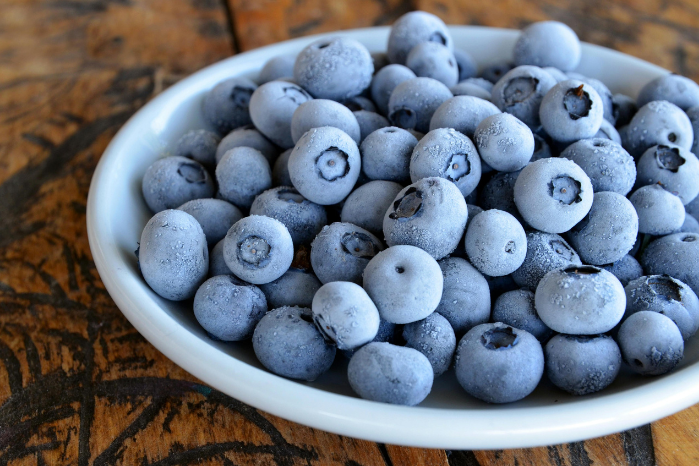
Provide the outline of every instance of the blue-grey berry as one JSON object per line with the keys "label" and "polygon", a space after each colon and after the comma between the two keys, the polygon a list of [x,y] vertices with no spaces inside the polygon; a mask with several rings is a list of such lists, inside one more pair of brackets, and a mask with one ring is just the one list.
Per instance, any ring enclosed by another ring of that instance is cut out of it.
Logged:
{"label": "blue-grey berry", "polygon": [[404,14],[396,20],[392,26],[388,41],[387,52],[388,57],[391,63],[404,64],[410,51],[417,45],[423,42],[435,42],[446,46],[449,50],[453,50],[453,42],[450,33],[443,21],[433,14],[422,11],[415,11]]}
{"label": "blue-grey berry", "polygon": [[206,167],[213,167],[216,162],[215,158],[217,147],[221,139],[216,133],[201,129],[199,130],[191,130],[184,134],[177,142],[175,148],[175,155],[192,159],[200,163]]}
{"label": "blue-grey berry", "polygon": [[478,126],[473,137],[479,153],[483,160],[495,170],[507,172],[513,172],[521,169],[528,164],[534,152],[535,143],[533,134],[529,127],[517,118],[507,113],[499,113],[491,116],[483,120]]}
{"label": "blue-grey berry", "polygon": [[433,369],[435,378],[441,375],[448,370],[451,365],[457,342],[455,334],[448,320],[436,312],[434,312],[422,320],[404,325],[402,337],[406,340],[406,347],[416,349],[426,356],[430,363]]}
{"label": "blue-grey berry", "polygon": [[222,240],[231,226],[244,216],[239,209],[230,203],[223,200],[209,198],[207,199],[198,199],[187,202],[177,208],[192,215],[200,224],[205,234],[209,246],[212,247]]}
{"label": "blue-grey berry", "polygon": [[266,284],[259,285],[259,287],[267,298],[268,306],[271,309],[287,306],[311,307],[312,301],[314,295],[322,285],[315,275],[309,271],[296,268],[292,267],[279,278]]}
{"label": "blue-grey berry", "polygon": [[622,142],[621,137],[619,133],[610,122],[605,119],[602,122],[602,123],[598,132],[596,133],[595,138],[599,138],[606,139],[610,140],[620,145]]}
{"label": "blue-grey berry", "polygon": [[532,231],[527,234],[527,251],[525,259],[521,266],[512,273],[512,278],[517,285],[534,291],[542,278],[550,271],[571,266],[581,266],[582,262],[576,251],[559,235],[537,231]]}
{"label": "blue-grey berry", "polygon": [[374,66],[374,72],[375,74],[379,71],[385,67],[390,65],[390,61],[386,52],[371,52],[372,61]]}
{"label": "blue-grey berry", "polygon": [[476,129],[485,118],[502,112],[490,102],[473,96],[456,96],[444,101],[435,111],[429,123],[429,131],[441,128],[450,128],[462,133],[472,139]]}
{"label": "blue-grey berry", "polygon": [[232,271],[228,267],[223,256],[224,238],[217,243],[211,250],[209,256],[209,267],[208,276],[212,277],[220,275],[232,275]]}
{"label": "blue-grey berry", "polygon": [[693,233],[675,233],[657,239],[651,242],[643,252],[640,259],[641,264],[646,273],[654,275],[666,274],[689,285],[695,293],[699,293],[699,234]]}
{"label": "blue-grey berry", "polygon": [[547,341],[554,333],[538,316],[535,307],[535,296],[533,292],[525,289],[506,291],[497,298],[493,307],[491,320],[494,322],[500,322],[513,327],[527,331],[543,343]]}
{"label": "blue-grey berry", "polygon": [[684,356],[684,343],[680,331],[671,319],[657,312],[641,311],[632,315],[622,323],[617,338],[624,359],[634,371],[642,375],[662,375],[674,369]]}
{"label": "blue-grey berry", "polygon": [[654,235],[666,235],[674,232],[681,228],[685,217],[685,210],[680,198],[664,189],[661,185],[657,184],[644,186],[636,190],[629,198],[637,212],[639,221],[639,232]]}
{"label": "blue-grey berry", "polygon": [[533,133],[535,144],[534,152],[529,162],[533,162],[539,160],[543,158],[549,158],[553,156],[551,148],[545,138],[539,135],[540,134]]}
{"label": "blue-grey berry", "polygon": [[482,70],[479,76],[484,79],[494,84],[498,82],[507,72],[514,68],[514,64],[509,62],[499,62],[486,67]]}
{"label": "blue-grey berry", "polygon": [[617,93],[612,96],[613,114],[615,121],[615,126],[618,128],[628,125],[631,120],[638,109],[636,102],[634,99],[624,94]]}
{"label": "blue-grey berry", "polygon": [[450,90],[454,96],[471,96],[479,98],[484,100],[491,101],[492,97],[491,92],[486,90],[482,87],[476,84],[467,81],[463,81],[458,83],[450,88]]}
{"label": "blue-grey berry", "polygon": [[414,129],[425,134],[430,128],[430,122],[435,112],[444,102],[453,97],[447,86],[432,78],[419,77],[404,81],[397,85],[390,97],[388,109],[388,118],[392,125],[407,129]]}
{"label": "blue-grey berry", "polygon": [[580,42],[575,32],[568,25],[555,21],[541,21],[532,24],[523,29],[520,36],[515,45],[513,54],[516,65],[533,65],[541,67],[551,66],[564,71],[570,71],[576,68],[581,58],[581,49]]}
{"label": "blue-grey berry", "polygon": [[412,70],[419,77],[426,77],[435,79],[443,83],[448,87],[454,86],[459,80],[459,71],[456,59],[451,50],[441,43],[428,41],[419,43],[412,48],[406,58],[406,66]]}
{"label": "blue-grey berry", "polygon": [[459,72],[458,82],[461,82],[467,79],[473,78],[477,75],[477,71],[478,67],[474,59],[471,54],[459,48],[454,48],[453,53],[457,63],[458,72]]}
{"label": "blue-grey berry", "polygon": [[262,84],[282,78],[289,78],[293,77],[293,70],[296,57],[292,55],[285,54],[276,56],[268,60],[267,61],[261,70],[258,76],[258,83]]}
{"label": "blue-grey berry", "polygon": [[637,160],[648,148],[658,145],[676,146],[686,149],[691,149],[695,137],[690,119],[678,106],[666,101],[652,101],[639,108],[626,129],[620,132],[624,148]]}
{"label": "blue-grey berry", "polygon": [[678,196],[685,205],[692,201],[699,193],[699,159],[690,151],[682,148],[663,145],[650,147],[638,160],[637,169],[638,173],[636,186],[643,186],[658,183],[666,190]]}
{"label": "blue-grey berry", "polygon": [[255,91],[250,99],[250,116],[256,128],[271,141],[283,149],[293,148],[294,144],[291,134],[291,120],[296,109],[302,104],[312,99],[308,92],[298,85],[284,81],[271,81],[262,85]]}
{"label": "blue-grey berry", "polygon": [[221,135],[227,134],[234,129],[251,123],[251,116],[249,108],[252,95],[257,88],[256,84],[250,79],[243,77],[235,77],[223,81],[219,83],[205,95],[203,105],[203,115],[205,120]]}
{"label": "blue-grey berry", "polygon": [[178,156],[170,156],[156,160],[146,171],[142,180],[142,193],[145,201],[152,212],[156,213],[168,209],[173,209],[193,199],[209,198],[214,195],[214,184],[212,179],[205,167],[195,160]]}
{"label": "blue-grey berry", "polygon": [[699,105],[699,85],[689,78],[675,74],[667,74],[649,82],[640,90],[637,101],[637,105],[641,107],[652,101],[658,101],[662,100],[670,102],[685,111],[690,108]]}
{"label": "blue-grey berry", "polygon": [[683,232],[688,233],[690,232],[695,233],[699,233],[699,222],[691,215],[686,214],[685,219],[682,225],[679,230],[674,232]]}
{"label": "blue-grey berry", "polygon": [[225,153],[236,147],[249,147],[258,150],[266,158],[270,165],[274,163],[280,150],[260,132],[251,125],[247,125],[236,129],[227,134],[218,145],[215,156],[215,163],[218,164]]}
{"label": "blue-grey berry", "polygon": [[389,127],[390,123],[386,118],[379,114],[372,111],[361,110],[353,112],[353,113],[359,125],[360,131],[360,144],[370,134],[382,128]]}
{"label": "blue-grey berry", "polygon": [[569,79],[568,75],[559,69],[554,67],[548,66],[544,67],[542,67],[542,69],[550,74],[556,81],[557,82],[565,81],[565,80]]}
{"label": "blue-grey berry", "polygon": [[292,138],[295,144],[309,129],[329,126],[337,128],[343,131],[354,140],[356,144],[360,144],[360,127],[352,111],[345,106],[335,101],[324,99],[313,99],[302,104],[297,108],[292,117],[291,124],[291,130]]}
{"label": "blue-grey berry", "polygon": [[249,209],[257,195],[272,187],[272,173],[267,159],[257,150],[250,147],[236,147],[227,152],[216,167],[216,177],[219,188],[219,197],[243,209]]}
{"label": "blue-grey berry", "polygon": [[518,210],[514,200],[514,186],[518,177],[521,172],[521,171],[496,173],[484,186],[483,184],[479,195],[480,207],[485,210],[495,209],[504,211],[510,213],[522,223],[524,222]]}
{"label": "blue-grey berry", "polygon": [[403,65],[397,64],[390,64],[376,73],[373,78],[371,86],[371,96],[379,111],[384,115],[388,115],[388,107],[390,98],[393,91],[400,83],[417,77],[413,71]]}
{"label": "blue-grey berry", "polygon": [[[376,106],[370,98],[360,95],[344,100],[342,103],[352,112],[363,111],[376,112],[377,110]],[[364,93],[368,95],[371,92],[368,88]]]}
{"label": "blue-grey berry", "polygon": [[443,275],[443,290],[441,300],[435,312],[441,315],[448,320],[456,335],[460,337],[476,325],[488,322],[491,311],[491,299],[489,286],[487,281],[483,275],[465,259],[454,257],[449,257],[438,262]]}
{"label": "blue-grey berry", "polygon": [[353,224],[363,228],[380,237],[383,235],[383,219],[385,214],[398,194],[403,188],[400,184],[389,181],[375,180],[363,185],[352,192],[345,201],[341,213],[341,221],[347,223]]}
{"label": "blue-grey berry", "polygon": [[602,266],[600,267],[610,272],[617,277],[623,286],[626,286],[630,281],[640,277],[643,275],[643,270],[639,262],[631,255],[628,254],[613,263]]}
{"label": "blue-grey berry", "polygon": [[580,140],[567,147],[560,156],[576,163],[589,176],[594,192],[607,191],[615,192],[625,196],[631,191],[636,180],[637,172],[634,160],[626,150],[618,143],[608,140],[597,138]]}
{"label": "blue-grey berry", "polygon": [[[685,111],[691,123],[694,135],[699,134],[699,106],[695,106],[690,108]],[[695,136],[690,150],[695,156],[699,151],[699,137]]]}
{"label": "blue-grey berry", "polygon": [[533,129],[541,125],[539,109],[545,96],[558,82],[547,72],[537,66],[518,66],[505,74],[495,85],[492,90],[492,101],[500,110],[513,115]]}
{"label": "blue-grey berry", "polygon": [[288,169],[288,161],[290,156],[293,149],[288,149],[280,154],[276,160],[272,169],[272,178],[274,186],[292,186],[292,184]]}
{"label": "blue-grey berry", "polygon": [[554,140],[564,143],[569,143],[581,139],[592,138],[599,131],[603,118],[604,110],[603,101],[595,89],[590,85],[579,80],[572,79],[557,84],[544,96],[539,109],[539,115],[543,128]]}
{"label": "blue-grey berry", "polygon": [[418,141],[412,133],[400,128],[389,126],[375,131],[366,137],[360,146],[363,173],[370,179],[392,181],[405,184],[410,182],[409,166],[412,153]]}
{"label": "blue-grey berry", "polygon": [[471,263],[482,273],[492,276],[501,276],[508,275],[518,269],[522,264],[525,258],[527,250],[527,239],[523,228],[516,218],[506,212],[498,210],[487,210],[477,215],[470,223],[465,238],[465,249]]}
{"label": "blue-grey berry", "polygon": [[604,120],[612,127],[616,122],[614,115],[613,100],[613,95],[607,86],[602,81],[585,76],[573,79],[578,79],[589,85],[596,90],[600,97],[603,107]]}

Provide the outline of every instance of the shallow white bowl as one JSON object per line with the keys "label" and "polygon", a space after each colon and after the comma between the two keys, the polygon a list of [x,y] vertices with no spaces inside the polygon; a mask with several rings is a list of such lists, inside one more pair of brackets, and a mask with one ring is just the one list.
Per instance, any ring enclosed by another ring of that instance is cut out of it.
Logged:
{"label": "shallow white bowl", "polygon": [[[572,398],[544,381],[527,399],[510,405],[487,405],[464,394],[451,371],[436,380],[432,394],[418,407],[393,406],[359,399],[351,392],[345,377],[346,362],[340,354],[331,371],[312,383],[299,383],[268,373],[256,360],[250,344],[226,344],[210,340],[195,320],[189,304],[165,301],[150,290],[138,272],[134,254],[141,230],[151,216],[141,196],[141,177],[149,165],[164,154],[171,153],[175,142],[187,130],[205,127],[200,110],[203,94],[223,79],[238,75],[253,76],[269,58],[281,54],[294,54],[321,35],[284,42],[233,57],[206,68],[176,84],[147,104],[119,131],[103,155],[93,177],[88,199],[87,222],[91,250],[102,280],[118,307],[145,338],[180,366],[213,387],[255,407],[296,422],[343,435],[387,443],[447,449],[505,449],[576,441],[624,430],[670,415],[699,401],[699,337],[687,346],[683,363],[672,374],[656,378],[643,378],[624,371],[611,387],[596,395]],[[668,72],[641,60],[598,46],[584,44],[579,72],[603,80],[613,92],[621,92],[634,96],[647,81]],[[456,46],[471,52],[481,67],[510,58],[517,31],[477,27],[451,27]],[[361,42],[372,52],[385,50],[389,29],[384,27],[338,32]]]}

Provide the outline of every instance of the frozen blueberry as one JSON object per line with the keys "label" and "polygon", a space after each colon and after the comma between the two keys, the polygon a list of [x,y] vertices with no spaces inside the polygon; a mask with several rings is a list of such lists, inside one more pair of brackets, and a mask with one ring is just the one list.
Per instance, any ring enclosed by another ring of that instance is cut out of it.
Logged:
{"label": "frozen blueberry", "polygon": [[637,105],[641,107],[652,101],[667,101],[677,106],[685,111],[690,108],[699,105],[699,86],[692,80],[683,76],[675,74],[668,74],[655,79],[646,84],[640,91],[637,101]]}
{"label": "frozen blueberry", "polygon": [[369,53],[365,47],[356,40],[344,37],[336,37],[327,39],[321,39],[310,44],[299,53],[294,66],[294,80],[316,98],[342,101],[359,94],[370,85],[374,71],[373,62]]}
{"label": "frozen blueberry", "polygon": [[356,119],[359,125],[360,131],[360,144],[370,134],[381,128],[389,127],[390,125],[389,121],[381,115],[372,111],[361,110],[353,112]]}
{"label": "frozen blueberry", "polygon": [[[362,111],[376,112],[377,110],[376,106],[370,98],[359,95],[349,98],[342,102],[345,106],[353,112]],[[371,93],[370,91],[366,89],[365,94]]]}
{"label": "frozen blueberry", "polygon": [[412,348],[396,346],[389,343],[374,342],[366,345],[355,352],[348,366],[348,377],[351,388],[362,398],[374,401],[402,405],[414,406],[422,402],[431,391],[434,375],[432,367],[428,359],[420,352]]}
{"label": "frozen blueberry", "polygon": [[407,129],[414,129],[423,133],[428,132],[431,127],[431,120],[436,111],[444,102],[453,97],[447,86],[432,78],[419,77],[404,81],[397,85],[390,97],[388,109],[388,118],[392,125]]}
{"label": "frozen blueberry", "polygon": [[223,200],[207,198],[209,199],[198,199],[187,202],[177,208],[188,213],[194,217],[200,224],[205,234],[209,246],[212,247],[224,238],[229,228],[244,216],[239,209],[233,205]]}
{"label": "frozen blueberry", "polygon": [[479,154],[471,140],[463,134],[451,128],[439,128],[429,132],[418,142],[412,154],[410,162],[410,175],[412,182],[431,177],[441,177],[453,182],[458,188],[464,197],[470,194],[477,186],[481,177],[481,161]]}
{"label": "frozen blueberry", "polygon": [[362,168],[368,179],[393,181],[404,184],[410,182],[409,166],[412,153],[418,141],[412,134],[403,129],[395,127],[387,127],[375,131],[366,137],[360,147],[362,158]]}
{"label": "frozen blueberry", "polygon": [[[396,330],[398,327],[396,324],[380,319],[379,329],[376,335],[372,341],[386,343],[384,342],[393,343],[396,339]],[[342,353],[347,359],[351,359],[356,351],[354,350],[343,350]]]}
{"label": "frozen blueberry", "polygon": [[326,341],[313,322],[311,309],[296,307],[283,307],[268,312],[260,321],[254,331],[252,341],[255,354],[259,361],[269,370],[275,374],[290,378],[311,381],[316,379],[330,368],[335,358],[336,346]]}
{"label": "frozen blueberry", "polygon": [[211,249],[209,257],[209,267],[208,276],[212,277],[220,275],[231,275],[232,271],[228,267],[225,262],[223,254],[224,239],[221,240]]}
{"label": "frozen blueberry", "polygon": [[651,242],[644,251],[641,256],[640,262],[647,274],[657,275],[666,274],[689,285],[695,293],[699,293],[699,234],[691,233],[675,233],[663,237]]}
{"label": "frozen blueberry", "polygon": [[551,148],[545,138],[539,135],[540,134],[533,133],[534,138],[535,142],[534,152],[529,162],[533,162],[539,160],[543,158],[549,158],[553,156]]}
{"label": "frozen blueberry", "polygon": [[640,158],[637,167],[638,173],[636,186],[642,186],[659,183],[668,191],[678,196],[684,205],[690,203],[699,193],[699,161],[693,153],[685,149],[663,145],[650,147]]}
{"label": "frozen blueberry", "polygon": [[485,68],[480,72],[480,77],[492,83],[496,83],[509,71],[514,68],[514,64],[508,62],[496,63]]}
{"label": "frozen blueberry", "polygon": [[258,76],[258,80],[259,84],[262,84],[282,78],[288,78],[293,77],[293,70],[296,57],[292,55],[279,55],[272,58],[267,61],[261,70]]}
{"label": "frozen blueberry", "polygon": [[217,147],[221,139],[217,134],[206,130],[191,130],[184,134],[177,142],[175,148],[175,155],[192,159],[207,167],[213,167],[217,161],[215,157]]}
{"label": "frozen blueberry", "polygon": [[612,96],[613,115],[616,127],[619,128],[628,124],[631,120],[638,109],[636,102],[633,98],[623,94],[617,93]]}
{"label": "frozen blueberry", "polygon": [[471,77],[473,78],[468,78],[464,80],[460,81],[460,83],[466,83],[476,85],[484,89],[489,93],[491,93],[494,86],[494,83],[488,80],[481,77]]}
{"label": "frozen blueberry", "polygon": [[525,259],[521,266],[511,274],[516,284],[534,291],[542,278],[550,271],[571,266],[581,266],[582,262],[576,252],[560,235],[535,231],[527,233],[527,251]]}
{"label": "frozen blueberry", "polygon": [[691,215],[686,214],[685,219],[682,225],[679,230],[674,232],[699,233],[699,222]]}
{"label": "frozen blueberry", "polygon": [[485,210],[487,210],[475,205],[471,204],[467,204],[468,216],[466,225],[466,229],[467,229],[470,222],[474,217]]}
{"label": "frozen blueberry", "polygon": [[470,138],[474,136],[475,131],[479,124],[485,119],[490,116],[500,113],[500,110],[490,102],[473,96],[456,96],[444,101],[436,110],[430,121],[429,126],[430,131],[441,128],[450,128],[462,133]]}
{"label": "frozen blueberry", "polygon": [[689,150],[693,145],[694,135],[691,122],[686,114],[678,107],[668,101],[653,101],[641,107],[632,119],[625,131],[621,131],[623,146],[633,157],[638,158],[650,147],[658,145],[676,146]]}
{"label": "frozen blueberry", "polygon": [[699,136],[695,136],[698,135],[699,135],[699,106],[695,106],[690,108],[685,111],[689,119],[693,129],[694,139],[691,148],[691,152],[696,155],[699,151]]}
{"label": "frozen blueberry", "polygon": [[483,186],[479,194],[480,206],[485,210],[498,209],[510,213],[522,223],[523,221],[514,201],[514,186],[518,177],[521,172],[521,171],[497,173]]}
{"label": "frozen blueberry", "polygon": [[575,32],[568,25],[555,21],[544,21],[534,23],[523,29],[520,36],[515,45],[513,54],[516,65],[533,65],[541,67],[551,66],[564,71],[571,71],[577,67],[581,57],[581,51],[580,42]]}
{"label": "frozen blueberry", "polygon": [[617,344],[610,336],[602,335],[581,336],[577,335],[556,335],[546,344],[545,349],[546,372],[549,379],[556,386],[574,395],[581,396],[599,391],[607,387],[615,380],[620,370],[622,360],[620,350]]}
{"label": "frozen blueberry", "polygon": [[604,107],[602,99],[592,86],[579,80],[573,79],[556,84],[544,97],[539,108],[539,115],[543,128],[554,140],[564,143],[574,142],[580,139],[592,138],[599,131],[603,118]]}
{"label": "frozen blueberry", "polygon": [[456,60],[459,74],[458,81],[459,83],[467,79],[474,78],[477,74],[477,65],[471,54],[461,49],[456,48],[453,50],[453,54]]}
{"label": "frozen blueberry", "polygon": [[454,257],[449,257],[438,262],[443,275],[443,290],[441,300],[435,312],[441,315],[448,320],[456,335],[460,337],[476,325],[485,323],[490,319],[491,305],[491,297],[488,283],[484,276],[465,259]]}
{"label": "frozen blueberry", "polygon": [[640,277],[643,275],[643,269],[637,260],[631,255],[627,254],[620,259],[613,263],[602,266],[602,268],[610,272],[617,277],[622,285],[626,286],[630,281]]}
{"label": "frozen blueberry", "polygon": [[292,186],[292,184],[288,169],[288,161],[290,156],[293,149],[288,149],[278,156],[274,164],[272,171],[272,178],[274,186]]}
{"label": "frozen blueberry", "polygon": [[363,287],[376,305],[382,319],[398,324],[412,323],[425,318],[436,309],[441,299],[443,286],[442,272],[437,262],[426,252],[414,246],[401,245],[391,247],[377,254],[366,266],[363,277]]}
{"label": "frozen blueberry", "polygon": [[674,369],[684,356],[684,344],[680,331],[672,320],[664,315],[649,311],[640,311],[630,316],[621,326],[617,339],[624,359],[634,371],[642,375],[662,375]]}
{"label": "frozen blueberry", "polygon": [[456,346],[456,336],[448,320],[439,314],[435,312],[424,319],[413,323],[406,324],[403,330],[403,337],[406,341],[406,347],[416,349],[426,356],[432,366],[435,378],[447,371],[451,364]]}
{"label": "frozen blueberry", "polygon": [[686,213],[692,215],[695,219],[699,218],[699,196],[698,196],[693,200],[691,201],[687,204],[685,206]]}
{"label": "frozen blueberry", "polygon": [[149,166],[142,179],[142,194],[150,210],[155,213],[168,209],[173,209],[193,199],[208,198],[214,196],[214,184],[207,170],[198,162],[188,158],[177,156],[170,156],[159,159]]}
{"label": "frozen blueberry", "polygon": [[371,55],[375,74],[380,70],[385,67],[390,65],[390,61],[386,52],[373,52],[369,55]]}
{"label": "frozen blueberry", "polygon": [[[206,278],[209,265],[208,249],[204,232],[195,218],[185,212],[177,210],[165,210],[155,214],[147,223],[141,235],[139,246],[139,266],[146,283],[161,297],[174,301],[181,301],[192,297]],[[441,291],[441,275],[440,277],[440,293]]]}
{"label": "frozen blueberry", "polygon": [[397,183],[388,181],[376,180],[368,183],[358,188],[348,196],[342,208],[341,217],[342,222],[354,224],[367,230],[376,235],[381,236],[383,233],[383,220],[384,216],[396,197],[403,187]]}
{"label": "frozen blueberry", "polygon": [[295,245],[309,244],[327,223],[327,214],[323,207],[308,200],[299,194],[297,190],[291,187],[278,187],[266,191],[256,197],[250,209],[250,215],[264,215],[280,221],[287,229]]}
{"label": "frozen blueberry", "polygon": [[379,239],[367,230],[349,223],[334,223],[323,228],[313,241],[311,247],[311,263],[315,274],[322,283],[337,281],[347,281],[360,284],[362,280],[362,274],[369,261],[384,248]]}
{"label": "frozen blueberry", "polygon": [[313,98],[303,88],[293,83],[282,81],[272,81],[262,85],[255,91],[250,99],[250,116],[256,128],[271,141],[283,149],[292,148],[294,144],[291,133],[291,122],[293,114],[299,106]]}
{"label": "frozen blueberry", "polygon": [[613,99],[613,95],[607,86],[599,80],[587,77],[574,78],[578,79],[589,85],[597,91],[603,106],[603,111],[604,119],[612,128],[616,121],[614,116]]}
{"label": "frozen blueberry", "polygon": [[540,318],[548,327],[557,332],[578,335],[592,335],[609,331],[621,320],[626,304],[624,289],[618,279],[608,271],[592,266],[569,266],[569,267],[552,271],[546,274],[537,287],[535,294],[535,307]]}
{"label": "frozen blueberry", "polygon": [[557,82],[561,82],[566,80],[570,78],[565,73],[557,68],[549,66],[545,66],[547,67],[542,67],[542,69],[550,74],[556,81]]}
{"label": "frozen blueberry", "polygon": [[595,138],[600,138],[610,140],[616,143],[622,145],[621,136],[611,123],[610,124],[605,118],[602,123],[598,132],[596,133]]}
{"label": "frozen blueberry", "polygon": [[252,215],[239,221],[231,227],[224,240],[224,258],[227,265],[238,278],[254,284],[264,284],[275,280],[284,274],[292,263],[294,252],[292,239],[286,227],[279,221],[269,217]]}
{"label": "frozen blueberry", "polygon": [[400,83],[417,77],[413,71],[403,65],[397,64],[391,64],[377,72],[373,78],[371,86],[371,96],[379,111],[384,115],[388,115],[388,106],[391,95],[393,91]]}
{"label": "frozen blueberry", "polygon": [[594,192],[607,191],[615,192],[626,196],[633,187],[636,180],[637,172],[634,160],[626,150],[618,143],[608,140],[597,138],[580,140],[567,147],[560,156],[576,163],[589,176]]}
{"label": "frozen blueberry", "polygon": [[492,313],[491,321],[500,322],[513,327],[527,331],[535,337],[541,342],[545,342],[553,335],[553,331],[547,326],[543,322],[537,315],[535,307],[535,296],[533,292],[525,289],[507,291],[500,295],[495,302]]}
{"label": "frozen blueberry", "polygon": [[219,134],[224,135],[234,129],[251,123],[251,116],[249,108],[252,95],[257,88],[256,84],[248,78],[242,77],[234,77],[221,82],[205,95],[203,105],[203,117]]}
{"label": "frozen blueberry", "polygon": [[562,233],[567,231],[580,221],[589,211],[593,201],[593,190],[590,179],[580,167],[570,160],[559,158],[546,158],[531,163],[524,168],[517,178],[514,188],[514,201],[519,211],[526,222],[534,228],[549,233]]}
{"label": "frozen blueberry", "polygon": [[591,209],[586,217],[568,232],[568,239],[572,245],[586,264],[605,265],[619,260],[629,252],[633,247],[637,237],[639,224],[638,216],[633,205],[627,198],[620,194],[612,192],[595,192]]}
{"label": "frozen blueberry", "polygon": [[534,152],[535,143],[532,131],[519,119],[507,113],[499,113],[491,116],[483,120],[476,129],[474,137],[478,151],[483,160],[494,169],[499,171],[510,172],[519,170],[528,164]]}
{"label": "frozen blueberry", "polygon": [[421,248],[438,261],[455,250],[463,234],[467,219],[468,212],[464,198],[456,185],[447,179],[434,177],[422,179],[403,189],[396,197],[392,205],[384,216],[383,230],[388,246],[403,245],[412,245]]}
{"label": "frozen blueberry", "polygon": [[537,386],[543,374],[544,368],[544,354],[540,343],[534,336],[524,330],[511,327],[502,323],[487,323],[476,326],[467,333],[458,344],[455,360],[455,369],[457,380],[468,394],[489,403],[507,403],[519,400],[530,394]]}
{"label": "frozen blueberry", "polygon": [[545,95],[558,83],[547,71],[535,66],[520,66],[507,72],[494,86],[492,92],[493,103],[502,111],[513,115],[519,119],[531,128],[536,128],[540,126],[539,108]]}
{"label": "frozen blueberry", "polygon": [[391,63],[405,64],[407,58],[410,51],[417,45],[423,42],[435,42],[445,46],[451,51],[453,48],[453,42],[449,32],[443,21],[433,14],[422,11],[414,11],[405,14],[395,21],[391,29],[388,41],[387,54]]}
{"label": "frozen blueberry", "polygon": [[198,289],[195,295],[193,305],[194,315],[201,326],[210,334],[221,341],[240,341],[248,339],[252,336],[255,327],[267,311],[267,302],[264,294],[255,286],[240,281],[232,275],[220,275],[211,278],[204,282]]}
{"label": "frozen blueberry", "polygon": [[454,86],[459,80],[459,71],[456,59],[451,50],[441,43],[435,42],[423,42],[414,46],[410,51],[406,59],[406,66],[412,70],[419,77],[426,77],[435,79],[443,83],[448,87]]}
{"label": "frozen blueberry", "polygon": [[379,314],[377,308],[363,289],[358,285],[352,282],[336,281],[323,285],[316,293],[313,298],[312,305],[313,318],[317,327],[327,340],[334,342],[340,350],[348,350],[355,349],[373,340],[377,333],[379,326]]}
{"label": "frozen blueberry", "polygon": [[215,156],[215,161],[217,165],[225,153],[236,147],[249,147],[258,150],[266,158],[270,165],[274,163],[278,154],[278,148],[256,129],[251,125],[238,128],[231,132],[222,139],[217,148]]}
{"label": "frozen blueberry", "polygon": [[487,210],[477,215],[470,223],[465,238],[465,249],[471,263],[482,273],[492,276],[502,276],[510,274],[521,266],[525,258],[527,250],[527,239],[523,228],[516,218],[506,212],[498,210]]}
{"label": "frozen blueberry", "polygon": [[490,101],[492,98],[491,92],[486,90],[482,87],[478,85],[468,81],[457,83],[457,84],[449,88],[454,96],[471,96],[479,98],[485,100]]}
{"label": "frozen blueberry", "polygon": [[330,126],[337,128],[343,131],[354,140],[357,145],[360,141],[360,128],[357,120],[350,109],[339,103],[331,100],[321,99],[314,99],[301,104],[294,113],[291,122],[291,130],[292,138],[295,144],[309,129]]}
{"label": "frozen blueberry", "polygon": [[681,199],[677,196],[667,191],[660,184],[655,184],[642,187],[635,191],[629,198],[637,212],[639,223],[639,232],[654,235],[666,235],[674,232],[681,228],[685,217],[685,211]]}
{"label": "frozen blueberry", "polygon": [[258,150],[248,147],[237,147],[227,152],[216,167],[216,177],[219,188],[219,197],[243,209],[249,209],[257,195],[272,187],[272,174],[268,161]]}
{"label": "frozen blueberry", "polygon": [[322,285],[313,273],[298,268],[294,268],[292,263],[292,267],[279,278],[266,284],[259,285],[259,287],[265,295],[270,309],[274,309],[285,306],[290,306],[311,307],[313,297],[318,290]]}

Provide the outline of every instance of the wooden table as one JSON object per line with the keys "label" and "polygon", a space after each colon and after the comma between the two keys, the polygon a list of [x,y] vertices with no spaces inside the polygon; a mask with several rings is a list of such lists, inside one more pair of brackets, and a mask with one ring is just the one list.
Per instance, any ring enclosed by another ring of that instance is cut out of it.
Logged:
{"label": "wooden table", "polygon": [[578,443],[523,450],[493,451],[448,451],[407,448],[351,439],[304,427],[251,408],[204,385],[169,361],[139,335],[120,313],[102,285],[91,258],[86,235],[85,204],[91,176],[100,155],[119,127],[139,108],[173,82],[213,62],[239,52],[287,38],[337,29],[387,24],[416,7],[436,13],[449,23],[518,28],[534,20],[552,18],[568,22],[582,39],[630,53],[697,80],[699,76],[699,5],[688,0],[581,0],[491,0],[487,2],[446,0],[401,1],[393,0],[35,0],[1,0],[0,5],[0,385],[0,465],[90,464],[161,465],[199,464],[356,465],[479,465],[699,464],[699,406],[695,406],[663,420],[623,433]]}

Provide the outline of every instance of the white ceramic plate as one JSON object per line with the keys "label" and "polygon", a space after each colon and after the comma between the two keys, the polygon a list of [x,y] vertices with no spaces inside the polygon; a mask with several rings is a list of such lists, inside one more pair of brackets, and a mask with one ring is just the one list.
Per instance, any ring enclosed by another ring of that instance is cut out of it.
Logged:
{"label": "white ceramic plate", "polygon": [[[100,277],[119,308],[140,333],[170,359],[209,385],[257,408],[293,421],[339,434],[386,443],[449,449],[504,449],[576,441],[624,430],[670,415],[699,401],[699,337],[692,340],[686,349],[684,362],[671,374],[656,378],[643,378],[624,371],[610,388],[588,397],[571,397],[544,381],[530,397],[510,405],[488,405],[470,397],[458,386],[452,371],[436,380],[432,394],[418,407],[402,407],[362,400],[352,394],[345,377],[346,361],[339,354],[332,370],[311,384],[283,379],[264,370],[255,358],[250,344],[226,344],[210,340],[195,320],[189,304],[167,302],[149,289],[137,271],[135,252],[142,228],[151,216],[141,196],[141,178],[147,167],[164,154],[171,153],[175,142],[187,130],[205,127],[200,110],[203,94],[221,80],[238,75],[253,76],[269,58],[281,54],[294,54],[322,35],[288,41],[229,58],[193,74],[152,100],[125,124],[104,153],[94,174],[88,198],[87,221],[90,245]],[[584,44],[579,72],[603,80],[613,92],[623,92],[634,96],[645,83],[667,71],[638,59],[594,45]],[[476,27],[451,27],[455,44],[471,53],[481,67],[510,58],[517,31]],[[385,51],[389,29],[384,27],[338,32],[361,42],[371,51]]]}

